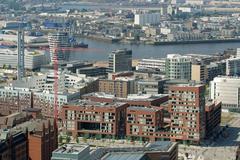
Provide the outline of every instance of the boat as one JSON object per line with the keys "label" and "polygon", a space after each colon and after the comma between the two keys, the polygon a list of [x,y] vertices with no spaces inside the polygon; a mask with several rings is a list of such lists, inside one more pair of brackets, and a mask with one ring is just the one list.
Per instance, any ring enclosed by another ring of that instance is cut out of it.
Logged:
{"label": "boat", "polygon": [[82,42],[78,43],[74,43],[73,46],[75,48],[88,48],[88,44],[86,44]]}

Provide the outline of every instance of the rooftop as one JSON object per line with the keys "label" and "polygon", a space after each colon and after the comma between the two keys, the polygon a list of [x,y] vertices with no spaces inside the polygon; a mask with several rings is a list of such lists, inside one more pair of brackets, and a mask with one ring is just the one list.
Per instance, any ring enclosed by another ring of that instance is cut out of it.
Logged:
{"label": "rooftop", "polygon": [[147,107],[141,107],[135,106],[131,106],[126,109],[128,110],[137,110],[141,111],[154,112],[158,111],[162,108],[158,107],[153,107],[155,106]]}
{"label": "rooftop", "polygon": [[114,153],[116,152],[109,152],[111,153],[107,153],[104,157],[100,158],[103,160],[142,160],[142,158],[146,155],[142,152],[120,152]]}
{"label": "rooftop", "polygon": [[90,147],[88,145],[80,144],[67,144],[65,145],[64,145],[60,147],[54,151],[52,152],[56,154],[56,153],[67,154],[78,154],[84,150]]}
{"label": "rooftop", "polygon": [[123,105],[127,103],[119,102],[113,102],[109,103],[103,102],[105,103],[91,101],[89,100],[75,100],[77,101],[72,101],[69,103],[67,104],[72,105],[82,106],[89,107],[93,107],[91,106],[98,107],[113,107],[117,108],[122,106]]}

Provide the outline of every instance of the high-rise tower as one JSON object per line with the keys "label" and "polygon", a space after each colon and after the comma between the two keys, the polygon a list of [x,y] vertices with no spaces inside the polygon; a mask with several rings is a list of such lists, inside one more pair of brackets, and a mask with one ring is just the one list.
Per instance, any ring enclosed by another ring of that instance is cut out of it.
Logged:
{"label": "high-rise tower", "polygon": [[57,32],[55,33],[51,33],[48,35],[48,39],[50,50],[50,54],[51,62],[53,63],[54,60],[62,61],[64,60],[68,60],[69,54],[69,50],[66,48],[70,47],[69,42],[69,36],[67,32]]}
{"label": "high-rise tower", "polygon": [[25,76],[25,71],[24,56],[24,32],[23,30],[19,30],[18,33],[18,41],[17,45],[18,51],[18,65],[17,69],[18,71],[18,75],[17,79],[20,80]]}

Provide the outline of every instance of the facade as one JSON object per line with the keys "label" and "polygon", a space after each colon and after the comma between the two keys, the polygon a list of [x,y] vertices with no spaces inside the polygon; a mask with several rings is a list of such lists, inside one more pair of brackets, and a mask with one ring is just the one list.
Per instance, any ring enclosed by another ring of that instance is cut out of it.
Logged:
{"label": "facade", "polygon": [[3,160],[13,160],[15,159],[24,160],[28,159],[28,142],[27,140],[28,138],[26,133],[20,131],[18,132],[11,132],[7,129],[3,130],[1,130],[0,133],[1,137],[0,138],[0,159]]}
{"label": "facade", "polygon": [[9,114],[21,111],[24,109],[32,106],[32,100],[31,102],[32,96],[32,92],[25,88],[21,88],[3,87],[5,88],[0,88],[0,114],[3,115],[9,115]]}
{"label": "facade", "polygon": [[168,56],[167,54],[166,65],[166,77],[170,79],[183,79],[190,80],[191,78],[191,57],[187,56],[183,56],[176,54],[169,54]]}
{"label": "facade", "polygon": [[208,138],[212,136],[217,133],[220,129],[221,117],[221,102],[208,101],[206,104],[205,110],[206,124],[206,138]]}
{"label": "facade", "polygon": [[77,69],[77,73],[80,74],[85,74],[87,76],[91,76],[93,77],[96,76],[94,77],[99,76],[106,76],[107,74],[107,68],[103,67],[84,67],[86,68],[81,68]]}
{"label": "facade", "polygon": [[178,144],[174,142],[170,142],[159,141],[155,142],[146,144],[146,146],[138,145],[129,145],[129,147],[122,146],[100,147],[93,149],[88,145],[84,144],[70,144],[63,146],[60,147],[53,152],[52,160],[68,159],[77,160],[107,160],[111,159],[116,160],[124,160],[128,159],[141,160],[177,160],[178,156]]}
{"label": "facade", "polygon": [[138,94],[150,94],[154,95],[158,94],[163,93],[164,87],[163,89],[163,85],[166,80],[149,79],[148,79],[146,80],[139,80],[137,83],[138,90]]}
{"label": "facade", "polygon": [[4,119],[4,123],[1,127],[9,129],[2,129],[0,132],[1,137],[0,140],[1,148],[3,143],[4,148],[0,150],[0,157],[2,156],[3,158],[11,156],[11,158],[6,158],[6,160],[16,159],[27,160],[25,159],[40,160],[50,160],[52,151],[56,149],[58,145],[57,141],[58,133],[58,129],[55,121],[51,120],[37,119],[29,119],[30,114],[16,113],[6,117],[1,117]]}
{"label": "facade", "polygon": [[222,108],[227,109],[234,109],[239,110],[240,104],[239,98],[240,92],[240,80],[238,77],[220,76],[222,77],[218,77],[214,78],[214,80],[210,82],[210,97],[213,101],[214,100],[222,102]]}
{"label": "facade", "polygon": [[240,74],[240,57],[236,57],[238,58],[231,58],[226,60],[226,75],[229,76],[239,76]]}
{"label": "facade", "polygon": [[164,126],[163,121],[163,109],[159,107],[147,106],[149,107],[140,107],[132,106],[127,108],[127,115],[126,134],[129,138],[137,140],[140,138],[143,141],[151,141],[149,140],[155,141],[155,132],[159,131]]}
{"label": "facade", "polygon": [[207,80],[208,82],[213,80],[214,78],[219,76],[220,75],[225,75],[226,73],[226,62],[213,62],[206,66],[207,68]]}
{"label": "facade", "polygon": [[203,85],[199,85],[192,84],[188,85],[180,85],[172,86],[170,87],[169,96],[170,117],[171,119],[170,129],[171,131],[171,140],[176,141],[183,141],[187,143],[194,143],[199,144],[201,141],[205,136],[205,86]]}
{"label": "facade", "polygon": [[[32,52],[27,50],[24,51],[25,54],[24,59],[25,69],[34,70],[34,69],[38,69],[43,65],[48,63],[48,61],[44,53],[43,53],[39,51]],[[0,49],[0,67],[3,68],[17,68],[18,61],[18,57],[17,50],[4,49]]]}
{"label": "facade", "polygon": [[108,72],[114,72],[131,71],[132,69],[132,52],[131,50],[123,49],[122,50],[118,50],[112,51],[109,55],[108,59],[109,65]]}
{"label": "facade", "polygon": [[65,130],[72,133],[73,136],[80,136],[95,137],[99,138],[104,137],[123,137],[125,134],[126,109],[128,106],[128,104],[120,102],[104,103],[96,102],[85,100],[80,100],[64,106],[63,105],[61,116]]}
{"label": "facade", "polygon": [[61,61],[68,60],[69,56],[69,52],[70,51],[66,50],[69,46],[70,48],[69,40],[69,36],[67,32],[58,32],[56,33],[50,33],[48,36],[48,40],[50,51],[50,56],[52,64],[54,61],[55,60]]}
{"label": "facade", "polygon": [[142,59],[139,61],[137,67],[136,65],[136,70],[148,70],[155,71],[161,73],[165,73],[165,63],[166,63],[165,59],[155,59],[151,58],[153,59]]}
{"label": "facade", "polygon": [[193,80],[199,82],[206,82],[208,78],[207,75],[207,69],[205,64],[199,63],[195,63],[197,64],[192,64],[191,75],[191,80]]}
{"label": "facade", "polygon": [[136,84],[134,79],[126,79],[120,78],[122,79],[112,80],[105,79],[103,80],[99,80],[99,92],[104,92],[108,94],[112,94],[118,97],[126,98],[128,94],[132,94],[136,93]]}
{"label": "facade", "polygon": [[150,24],[155,25],[160,23],[160,19],[161,15],[160,13],[144,13],[140,14],[135,14],[134,20],[134,24],[139,25],[145,25]]}

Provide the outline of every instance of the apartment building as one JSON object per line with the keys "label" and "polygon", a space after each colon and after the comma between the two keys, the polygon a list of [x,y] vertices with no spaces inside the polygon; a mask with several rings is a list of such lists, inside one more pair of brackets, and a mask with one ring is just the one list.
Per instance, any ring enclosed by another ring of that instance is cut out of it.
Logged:
{"label": "apartment building", "polygon": [[201,141],[205,136],[205,85],[191,84],[184,85],[186,84],[182,85],[170,86],[169,98],[170,114],[171,121],[170,126],[171,134],[171,140],[176,141],[183,141],[187,143],[194,143],[199,144]]}
{"label": "apartment building", "polygon": [[165,84],[166,80],[159,79],[155,79],[151,78],[153,79],[146,79],[140,80],[137,82],[138,92],[140,94],[153,94],[151,95],[159,94],[164,92],[164,82]]}
{"label": "apartment building", "polygon": [[193,59],[189,56],[184,56],[177,54],[169,54],[167,55],[166,64],[166,77],[170,79],[182,79],[191,80],[191,59]]}
{"label": "apartment building", "polygon": [[108,94],[112,94],[118,97],[126,98],[128,94],[133,94],[137,92],[136,85],[136,83],[134,79],[126,78],[119,78],[115,80],[103,79],[104,80],[99,80],[99,92],[104,92]]}
{"label": "apartment building", "polygon": [[222,106],[221,102],[207,101],[205,109],[206,125],[206,138],[209,137],[213,136],[214,134],[218,133],[219,129],[220,131],[221,115],[221,104]]}
{"label": "apartment building", "polygon": [[163,108],[151,106],[145,107],[140,107],[132,106],[127,108],[127,114],[126,131],[126,135],[130,138],[134,140],[138,140],[140,139],[143,141],[155,141],[155,132],[158,132],[162,127],[163,129]]}
{"label": "apartment building", "polygon": [[65,130],[72,133],[72,135],[77,136],[82,136],[99,137],[97,138],[106,137],[123,137],[125,134],[126,109],[128,107],[128,103],[119,102],[103,103],[86,100],[79,100],[64,106],[62,109],[61,116]]}

